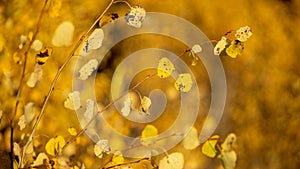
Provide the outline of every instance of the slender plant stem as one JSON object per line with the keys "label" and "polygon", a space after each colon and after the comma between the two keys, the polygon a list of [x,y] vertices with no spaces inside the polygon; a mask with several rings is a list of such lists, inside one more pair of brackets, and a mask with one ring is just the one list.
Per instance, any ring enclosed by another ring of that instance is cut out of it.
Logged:
{"label": "slender plant stem", "polygon": [[111,166],[102,168],[105,169],[111,169],[116,167],[121,166],[127,165],[140,163],[141,161],[145,161],[145,160],[149,161],[152,159],[148,158],[141,158],[141,159],[134,161],[133,161],[126,163],[118,164]]}
{"label": "slender plant stem", "polygon": [[13,145],[14,139],[13,140],[14,130],[14,119],[17,113],[19,105],[23,87],[25,74],[26,69],[27,65],[27,60],[29,51],[39,31],[41,26],[41,22],[43,17],[45,13],[46,6],[48,2],[48,0],[45,0],[40,14],[36,25],[36,28],[33,34],[32,38],[29,42],[24,54],[24,63],[21,74],[21,78],[19,84],[14,110],[12,116],[11,124],[10,127],[11,131],[10,138],[10,147],[11,151],[10,156],[10,164],[12,169],[13,167],[14,155],[13,151],[14,147]]}
{"label": "slender plant stem", "polygon": [[27,66],[27,60],[29,51],[40,29],[42,19],[45,12],[45,9],[48,2],[48,0],[45,0],[44,4],[39,17],[36,25],[36,29],[34,33],[33,34],[32,39],[30,40],[28,45],[25,51],[24,56],[24,63],[21,74],[21,78],[19,84],[17,95],[15,106],[15,107],[12,119],[12,123],[14,123],[14,118],[17,112],[20,101],[21,96],[23,87],[24,80],[26,68]]}
{"label": "slender plant stem", "polygon": [[114,3],[114,0],[112,0],[105,9],[102,13],[103,14],[99,15],[92,25],[90,27],[86,33],[80,38],[71,51],[69,55],[64,62],[60,67],[55,76],[51,84],[50,88],[46,97],[44,101],[40,112],[36,120],[30,135],[28,140],[23,149],[23,157],[21,161],[21,165],[23,165],[25,155],[25,151],[32,141],[34,136],[35,136],[37,127],[40,122],[43,115],[45,111],[46,106],[52,93],[60,75],[61,75],[61,73],[74,55],[74,54],[77,49],[82,43],[84,40],[95,27],[99,21],[108,10]]}
{"label": "slender plant stem", "polygon": [[11,169],[13,169],[14,159],[14,150],[13,152],[14,147],[13,142],[14,142],[13,138],[14,130],[14,129],[11,125],[10,130],[10,155],[9,153],[10,157],[10,163]]}

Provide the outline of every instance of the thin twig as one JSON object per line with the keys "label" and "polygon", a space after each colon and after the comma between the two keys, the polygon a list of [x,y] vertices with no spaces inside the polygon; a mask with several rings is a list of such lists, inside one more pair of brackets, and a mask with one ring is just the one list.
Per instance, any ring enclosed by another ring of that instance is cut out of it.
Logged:
{"label": "thin twig", "polygon": [[115,168],[115,167],[127,165],[140,163],[140,162],[145,160],[150,161],[151,159],[147,157],[148,158],[142,158],[138,160],[129,162],[127,163],[118,164],[111,166],[102,168],[104,169],[108,169]]}
{"label": "thin twig", "polygon": [[[95,27],[99,21],[112,5],[114,2],[114,0],[112,0],[105,9],[102,13],[102,14],[98,16],[98,17],[90,27],[87,32],[83,35],[82,36],[75,45],[69,55],[64,62],[57,72],[51,84],[50,88],[46,97],[44,101],[40,112],[36,120],[30,135],[28,140],[23,149],[23,159],[25,155],[25,151],[32,141],[35,135],[37,127],[41,120],[41,118],[43,115],[45,111],[45,108],[53,91],[58,79],[61,74],[61,73],[66,66],[74,55],[75,52],[82,43],[84,40],[88,35]],[[25,161],[23,160],[21,160],[22,163]]]}
{"label": "thin twig", "polygon": [[15,107],[12,119],[12,123],[14,123],[14,118],[17,112],[22,92],[24,80],[26,68],[27,66],[27,60],[29,51],[39,31],[41,24],[42,19],[45,12],[45,9],[48,2],[48,0],[45,0],[44,4],[39,17],[38,21],[36,25],[36,29],[34,33],[33,34],[32,39],[30,40],[26,50],[25,49],[24,58],[24,65],[21,74],[21,78],[20,80],[17,94]]}
{"label": "thin twig", "polygon": [[[149,144],[152,145],[156,146],[155,144],[159,141],[163,140],[170,137],[177,136],[181,136],[181,138],[183,134],[181,133],[173,133],[173,134],[163,137],[156,139],[153,143]],[[136,142],[136,141],[142,139],[140,138],[135,138],[134,142],[132,143],[131,144],[128,148],[124,149],[123,152],[127,152],[126,151],[134,149],[145,145],[142,144],[140,143],[134,145],[133,143]]]}
{"label": "thin twig", "polygon": [[[14,155],[13,152],[14,147],[13,146],[13,138],[14,132],[13,134],[14,128],[13,130],[14,124],[14,119],[17,113],[18,107],[19,105],[22,92],[24,80],[26,68],[27,66],[27,60],[29,51],[40,29],[42,18],[43,18],[48,0],[45,0],[40,14],[36,25],[36,29],[34,33],[33,34],[32,38],[29,42],[24,54],[24,63],[21,74],[21,78],[19,84],[18,89],[15,106],[14,109],[12,116],[11,124],[10,129],[11,129],[10,140],[10,147],[11,151],[10,156],[11,168],[13,168]],[[23,157],[21,160],[22,161]]]}

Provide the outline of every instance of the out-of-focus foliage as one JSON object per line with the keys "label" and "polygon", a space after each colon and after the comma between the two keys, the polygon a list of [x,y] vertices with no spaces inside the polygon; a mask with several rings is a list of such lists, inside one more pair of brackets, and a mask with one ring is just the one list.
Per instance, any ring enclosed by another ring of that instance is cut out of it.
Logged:
{"label": "out-of-focus foliage", "polygon": [[[254,169],[259,168],[296,168],[300,165],[299,158],[299,145],[300,137],[298,129],[300,122],[300,71],[298,67],[300,35],[300,2],[296,0],[271,0],[259,1],[237,0],[222,1],[198,0],[185,1],[185,0],[144,1],[130,0],[130,3],[143,6],[147,11],[165,12],[179,16],[188,20],[200,28],[209,38],[217,41],[221,39],[223,34],[232,29],[237,30],[240,26],[249,25],[254,35],[244,44],[245,48],[242,54],[235,59],[225,56],[220,56],[226,73],[228,90],[227,103],[223,118],[216,132],[223,138],[232,130],[238,137],[236,148],[237,159],[236,168]],[[35,42],[34,47],[29,50],[24,85],[17,113],[14,119],[19,120],[26,113],[25,106],[30,102],[34,103],[35,113],[40,112],[41,106],[56,72],[70,52],[71,48],[110,1],[81,1],[77,0],[67,1],[53,0],[47,7],[46,13],[42,21],[40,30],[36,38],[42,43]],[[24,48],[32,36],[43,2],[36,0],[2,0],[0,4],[0,113],[0,168],[8,168],[9,164],[10,138],[9,122],[15,105],[20,76],[24,62]],[[73,66],[77,58],[73,58],[62,73],[46,108],[45,113],[37,129],[37,135],[26,153],[35,152],[35,158],[28,159],[28,164],[40,166],[45,164],[51,166],[96,168],[104,165],[94,153],[94,143],[86,136],[79,137],[65,148],[60,158],[54,158],[45,154],[56,155],[63,147],[62,139],[49,141],[60,136],[69,141],[71,137],[67,130],[71,126],[77,129],[81,128],[76,115],[73,111],[65,108],[64,102],[73,109],[72,104],[67,99],[72,87]],[[97,73],[95,85],[98,104],[105,104],[109,98],[108,89],[114,69],[122,58],[135,50],[146,47],[162,47],[180,54],[184,49],[178,43],[166,38],[167,43],[154,36],[138,37],[136,41],[131,39],[125,40],[110,51],[114,61],[106,57]],[[209,81],[204,67],[199,60],[197,68],[191,68],[201,82],[198,86],[201,94],[200,114],[194,126],[200,129],[210,104],[210,90]],[[210,168],[217,168],[218,164],[201,153],[200,146],[192,150],[185,150],[183,146],[178,145],[171,151],[183,153],[184,158],[184,167],[189,169]],[[42,78],[39,77],[27,86],[26,83],[33,73],[38,72],[35,67],[41,45],[45,47],[52,47],[53,53],[42,66]],[[170,103],[163,116],[153,123],[159,131],[164,131],[172,124],[178,108],[177,103]],[[156,79],[143,85],[144,95],[156,84],[162,88],[167,87],[167,97],[174,100],[178,96],[171,80],[169,86],[164,85],[165,79]],[[130,135],[139,135],[145,126],[132,126],[124,121],[121,125],[116,123],[118,117],[113,117],[108,121],[119,130]],[[32,128],[32,122],[21,131],[16,120],[14,127],[14,145],[24,146],[24,139],[28,139],[28,134]],[[55,38],[57,27],[63,23],[68,23],[68,28],[74,28],[73,32],[64,39],[63,43]],[[108,11],[124,17],[128,9],[125,4],[116,4]],[[115,164],[122,163],[125,159],[121,155],[112,157]],[[160,156],[161,165],[167,165],[167,156]],[[89,111],[86,115],[90,118],[93,112]],[[230,38],[235,39],[233,32]],[[184,58],[187,63],[192,62]],[[15,150],[21,154],[20,150]]]}

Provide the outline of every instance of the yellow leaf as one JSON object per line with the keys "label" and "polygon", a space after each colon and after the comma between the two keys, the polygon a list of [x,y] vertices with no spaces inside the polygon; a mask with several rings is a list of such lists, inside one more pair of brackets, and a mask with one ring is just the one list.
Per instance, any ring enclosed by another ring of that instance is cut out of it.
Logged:
{"label": "yellow leaf", "polygon": [[115,152],[115,154],[113,156],[112,160],[112,164],[115,165],[124,163],[124,158],[122,154],[120,153],[122,152],[117,151],[119,152]]}
{"label": "yellow leaf", "polygon": [[167,58],[165,57],[161,59],[160,59],[158,64],[157,75],[161,78],[166,78],[170,76],[173,70],[175,70],[173,63]]}
{"label": "yellow leaf", "polygon": [[81,106],[80,93],[78,91],[74,91],[74,92],[69,93],[67,98],[64,102],[64,107],[71,110],[79,110],[77,109],[81,108]]}
{"label": "yellow leaf", "polygon": [[214,48],[214,54],[216,55],[220,55],[222,51],[226,48],[227,45],[229,40],[227,40],[227,38],[223,36],[219,42],[218,40],[218,42]]}
{"label": "yellow leaf", "polygon": [[174,85],[175,85],[175,87],[178,91],[183,92],[188,92],[192,87],[192,82],[193,84],[191,76],[189,73],[184,73],[186,74],[179,74],[179,75]]}
{"label": "yellow leaf", "polygon": [[38,83],[42,80],[43,72],[42,66],[40,64],[36,63],[35,66],[34,71],[31,73],[29,78],[26,83],[28,87],[32,88],[38,85]]}
{"label": "yellow leaf", "polygon": [[79,73],[79,79],[82,80],[87,80],[97,68],[99,63],[98,63],[97,59],[92,59],[90,60],[80,68]]}
{"label": "yellow leaf", "polygon": [[100,140],[95,144],[94,149],[94,153],[97,157],[101,158],[103,157],[103,153],[108,153],[110,151],[110,147],[109,142],[108,140]]}
{"label": "yellow leaf", "polygon": [[85,41],[81,47],[81,49],[79,53],[80,56],[85,56],[91,52],[89,51],[95,50],[101,47],[102,46],[102,42],[104,38],[104,31],[100,28],[96,28],[88,38],[86,41],[85,39]]}
{"label": "yellow leaf", "polygon": [[19,143],[18,145],[15,141],[13,144],[13,149],[14,155],[19,157],[20,159],[21,157],[21,149],[19,145]]}
{"label": "yellow leaf", "polygon": [[48,163],[49,165],[49,160],[48,156],[44,153],[39,153],[39,154],[36,159],[31,166],[34,166],[32,167],[36,166],[47,165],[49,168]]}
{"label": "yellow leaf", "polygon": [[131,102],[130,97],[127,97],[124,102],[124,105],[122,109],[121,110],[123,116],[126,117],[130,114],[131,110]]}
{"label": "yellow leaf", "polygon": [[224,167],[224,169],[234,169],[236,165],[237,156],[235,151],[233,150],[231,151],[225,152],[221,152],[223,153],[219,156],[217,157],[220,158],[222,160],[222,164]]}
{"label": "yellow leaf", "polygon": [[67,47],[71,45],[73,41],[73,35],[75,28],[74,24],[72,22],[68,21],[65,21],[63,22],[57,26],[57,27],[52,38],[52,44],[57,47]]}
{"label": "yellow leaf", "polygon": [[146,12],[144,8],[140,6],[134,6],[126,13],[125,17],[126,23],[131,26],[136,28],[140,28],[141,27],[146,15]]}
{"label": "yellow leaf", "polygon": [[71,127],[67,129],[69,130],[68,131],[70,135],[75,136],[77,135],[77,130],[75,128]]}
{"label": "yellow leaf", "polygon": [[203,154],[211,158],[214,158],[217,154],[218,151],[217,151],[215,147],[218,142],[220,137],[217,135],[215,135],[213,136],[206,141],[202,146],[202,150],[201,150]]}
{"label": "yellow leaf", "polygon": [[43,43],[39,40],[36,39],[36,41],[35,39],[31,46],[31,50],[32,49],[35,51],[40,51],[42,49],[43,45]]}
{"label": "yellow leaf", "polygon": [[182,169],[184,166],[184,157],[182,153],[176,152],[171,154],[170,154],[162,159],[163,160],[160,160],[159,164],[159,168],[162,169]]}
{"label": "yellow leaf", "polygon": [[221,147],[222,147],[222,151],[229,151],[233,150],[234,144],[236,143],[237,137],[234,133],[230,133],[230,135],[229,133],[225,140],[222,144]]}
{"label": "yellow leaf", "polygon": [[142,132],[141,138],[148,138],[156,136],[158,133],[158,131],[156,127],[152,125],[146,125],[146,126]]}
{"label": "yellow leaf", "polygon": [[141,136],[142,140],[141,138],[141,144],[145,145],[146,146],[150,145],[151,144],[155,141],[152,137],[156,136],[158,135],[158,131],[156,127],[152,125],[146,125],[146,126],[143,130]]}
{"label": "yellow leaf", "polygon": [[45,149],[48,154],[54,156],[55,156],[62,152],[61,151],[65,144],[65,141],[63,137],[62,136],[58,136],[51,138],[46,144]]}
{"label": "yellow leaf", "polygon": [[125,163],[124,162],[124,158],[121,152],[120,151],[116,151],[118,152],[115,152],[111,160],[111,162],[110,162],[105,166],[109,167],[121,164]]}
{"label": "yellow leaf", "polygon": [[244,44],[240,41],[238,40],[234,40],[236,41],[232,41],[230,45],[226,50],[227,55],[231,57],[231,58],[235,58],[238,56],[236,55],[241,55],[244,49]]}
{"label": "yellow leaf", "polygon": [[196,148],[198,146],[199,146],[200,143],[199,142],[198,132],[196,128],[194,127],[192,128],[191,129],[187,135],[184,139],[182,143],[184,148],[188,150],[192,150]]}
{"label": "yellow leaf", "polygon": [[236,31],[235,37],[238,38],[236,39],[242,42],[246,42],[252,35],[252,31],[250,27],[248,26],[244,26],[240,28]]}
{"label": "yellow leaf", "polygon": [[49,56],[53,55],[52,54],[52,50],[53,51],[51,47],[44,47],[36,56],[36,62],[40,65],[42,65],[48,60]]}
{"label": "yellow leaf", "polygon": [[21,115],[23,116],[20,116],[18,123],[19,126],[21,131],[26,127],[25,116],[26,115]]}
{"label": "yellow leaf", "polygon": [[141,101],[140,110],[147,114],[148,115],[150,115],[149,110],[151,106],[151,99],[145,96],[141,99]]}

